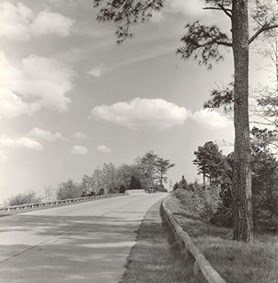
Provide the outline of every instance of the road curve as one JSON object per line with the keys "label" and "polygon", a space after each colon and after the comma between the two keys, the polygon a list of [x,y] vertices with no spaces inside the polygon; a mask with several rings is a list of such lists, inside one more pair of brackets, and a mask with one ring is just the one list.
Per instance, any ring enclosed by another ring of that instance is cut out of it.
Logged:
{"label": "road curve", "polygon": [[136,231],[148,209],[155,203],[166,196],[162,193],[155,194],[140,194],[99,200],[19,214],[0,218],[0,282],[95,282],[99,283],[116,282],[120,279],[124,271],[124,267],[131,248],[135,243]]}

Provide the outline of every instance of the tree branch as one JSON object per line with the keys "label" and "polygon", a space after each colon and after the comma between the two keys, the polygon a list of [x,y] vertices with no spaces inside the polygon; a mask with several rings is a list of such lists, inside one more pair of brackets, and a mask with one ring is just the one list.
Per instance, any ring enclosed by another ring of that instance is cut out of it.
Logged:
{"label": "tree branch", "polygon": [[225,8],[223,5],[219,4],[218,3],[218,7],[204,7],[203,10],[214,10],[223,11],[228,17],[232,18],[232,10],[230,9]]}
{"label": "tree branch", "polygon": [[218,4],[218,5],[221,9],[228,17],[232,18],[232,10],[230,9],[225,8],[222,4]]}
{"label": "tree branch", "polygon": [[190,42],[192,43],[197,47],[202,47],[213,44],[223,45],[228,47],[232,47],[232,43],[231,42],[221,41],[216,40],[212,40],[210,41],[209,41],[203,44],[200,44],[196,42]]}
{"label": "tree branch", "polygon": [[265,24],[265,25],[260,28],[260,29],[256,31],[254,35],[250,37],[249,41],[249,45],[250,44],[263,32],[271,29],[278,28],[278,24],[273,25]]}
{"label": "tree branch", "polygon": [[230,18],[232,18],[232,14],[226,9],[225,8],[223,9],[219,7],[220,8],[214,7],[204,7],[203,10],[213,10],[222,11]]}

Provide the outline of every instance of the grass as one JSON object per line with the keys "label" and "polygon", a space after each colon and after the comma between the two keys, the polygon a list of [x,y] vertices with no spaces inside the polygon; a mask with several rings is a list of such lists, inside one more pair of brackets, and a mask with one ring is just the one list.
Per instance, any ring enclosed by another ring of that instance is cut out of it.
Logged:
{"label": "grass", "polygon": [[254,282],[263,283],[278,282],[278,234],[257,234],[253,243],[241,243],[232,240],[232,233],[231,229],[224,228],[212,225],[200,218],[198,211],[195,209],[191,199],[184,193],[179,193],[176,195],[180,198],[173,197],[168,201],[168,205],[183,228],[193,239],[195,243],[212,265],[227,282],[231,283]]}
{"label": "grass", "polygon": [[167,233],[165,229],[162,225],[159,211],[160,203],[156,203],[147,213],[139,229],[136,244],[132,249],[126,265],[126,270],[120,282],[124,283],[137,282],[148,283],[160,282],[158,283],[181,282],[196,282],[193,278],[193,264],[189,258],[186,262],[170,246],[167,239]]}

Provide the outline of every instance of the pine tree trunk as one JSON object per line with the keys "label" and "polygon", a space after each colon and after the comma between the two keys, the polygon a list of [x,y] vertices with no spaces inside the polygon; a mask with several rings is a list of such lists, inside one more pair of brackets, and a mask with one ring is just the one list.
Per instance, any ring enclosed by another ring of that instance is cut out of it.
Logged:
{"label": "pine tree trunk", "polygon": [[250,143],[248,94],[249,88],[249,48],[248,41],[249,37],[248,24],[248,1],[244,0],[233,0],[232,34],[233,38],[234,69],[235,73],[234,94],[234,115],[235,137],[235,146],[234,150],[235,154],[235,165],[233,179],[233,198],[235,202],[233,206],[234,210],[234,239],[247,242],[253,239],[253,224],[252,201],[251,167],[251,154]]}
{"label": "pine tree trunk", "polygon": [[278,92],[278,36],[276,32],[275,37],[275,57],[276,73],[276,89]]}

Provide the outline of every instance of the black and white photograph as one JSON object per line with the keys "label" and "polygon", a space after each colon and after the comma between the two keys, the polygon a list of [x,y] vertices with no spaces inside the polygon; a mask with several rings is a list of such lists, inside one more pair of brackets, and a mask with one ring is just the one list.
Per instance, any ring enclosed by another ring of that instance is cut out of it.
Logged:
{"label": "black and white photograph", "polygon": [[278,283],[278,0],[0,0],[0,283],[77,283],[82,282],[105,283]]}

